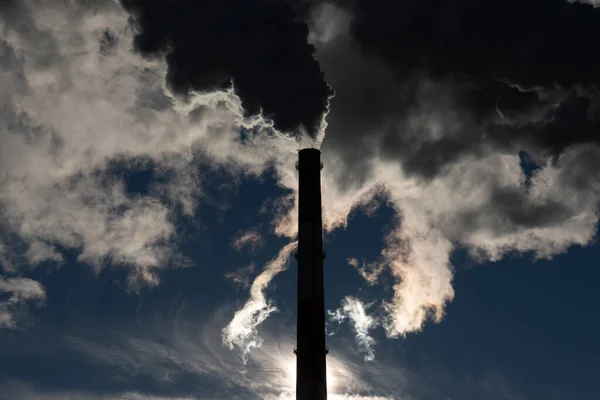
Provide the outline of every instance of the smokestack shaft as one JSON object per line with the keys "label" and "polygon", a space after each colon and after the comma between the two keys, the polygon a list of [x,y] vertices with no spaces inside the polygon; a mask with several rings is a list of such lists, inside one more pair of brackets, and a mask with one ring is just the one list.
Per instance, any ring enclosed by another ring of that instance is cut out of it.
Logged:
{"label": "smokestack shaft", "polygon": [[298,259],[298,288],[297,333],[297,367],[296,400],[327,400],[325,323],[323,268],[323,244],[320,173],[321,168],[320,151],[315,149],[304,149],[299,152],[299,160],[297,165],[299,172],[299,216],[297,261]]}

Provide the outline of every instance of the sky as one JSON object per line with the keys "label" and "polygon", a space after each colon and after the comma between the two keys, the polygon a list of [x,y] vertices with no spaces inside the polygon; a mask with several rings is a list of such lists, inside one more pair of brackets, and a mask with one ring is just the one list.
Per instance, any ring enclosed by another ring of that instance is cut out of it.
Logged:
{"label": "sky", "polygon": [[226,399],[294,399],[295,289],[297,150],[307,147],[320,148],[324,165],[322,173],[329,399],[357,400],[589,400],[597,398],[600,323],[595,316],[600,301],[597,239],[600,199],[600,57],[593,40],[600,32],[600,11],[595,1],[371,0],[178,0],[0,0],[0,400],[27,399],[217,400]]}

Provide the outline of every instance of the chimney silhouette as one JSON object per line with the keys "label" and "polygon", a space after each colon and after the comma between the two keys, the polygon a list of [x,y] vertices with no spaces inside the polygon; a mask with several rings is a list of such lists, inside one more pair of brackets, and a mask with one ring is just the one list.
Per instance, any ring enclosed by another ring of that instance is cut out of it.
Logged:
{"label": "chimney silhouette", "polygon": [[298,268],[297,305],[297,344],[294,352],[297,356],[296,395],[296,400],[327,400],[326,367],[326,356],[328,352],[325,341],[325,320],[324,297],[323,262],[325,255],[323,251],[323,241],[320,173],[322,166],[320,158],[320,151],[316,149],[304,149],[299,151],[299,159],[296,166],[299,172],[299,207],[298,230],[298,248],[296,254]]}

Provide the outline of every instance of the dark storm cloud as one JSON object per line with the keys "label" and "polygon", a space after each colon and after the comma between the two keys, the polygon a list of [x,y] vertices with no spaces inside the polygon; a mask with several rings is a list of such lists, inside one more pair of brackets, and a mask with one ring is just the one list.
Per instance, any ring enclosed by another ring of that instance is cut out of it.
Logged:
{"label": "dark storm cloud", "polygon": [[302,126],[312,138],[317,135],[321,120],[327,109],[331,90],[325,82],[318,64],[313,57],[314,47],[307,42],[308,28],[304,22],[297,20],[291,7],[286,2],[265,0],[220,0],[206,1],[184,0],[180,1],[158,0],[122,0],[121,4],[130,13],[137,32],[134,41],[135,50],[147,56],[164,55],[168,64],[167,81],[168,87],[176,95],[184,99],[191,91],[208,92],[229,88],[233,84],[247,115],[256,115],[262,110],[263,114],[273,120],[276,129],[294,134]]}

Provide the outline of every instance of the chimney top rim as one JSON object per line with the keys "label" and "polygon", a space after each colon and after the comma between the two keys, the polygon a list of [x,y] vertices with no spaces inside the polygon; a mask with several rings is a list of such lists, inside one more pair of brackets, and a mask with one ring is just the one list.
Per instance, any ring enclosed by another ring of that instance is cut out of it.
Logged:
{"label": "chimney top rim", "polygon": [[322,152],[318,149],[314,148],[306,148],[299,150],[298,154],[299,153],[312,153],[319,154]]}

